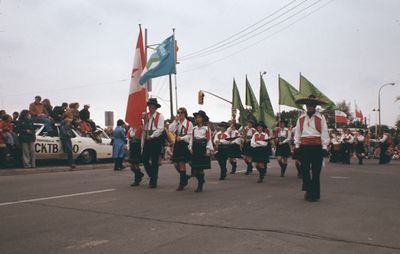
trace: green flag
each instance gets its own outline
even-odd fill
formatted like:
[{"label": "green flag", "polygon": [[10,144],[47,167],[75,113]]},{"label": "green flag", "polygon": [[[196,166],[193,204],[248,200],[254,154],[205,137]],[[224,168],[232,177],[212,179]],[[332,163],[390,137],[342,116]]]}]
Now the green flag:
[{"label": "green flag", "polygon": [[239,110],[240,114],[239,119],[240,124],[245,125],[246,121],[247,121],[248,113],[244,108],[242,103],[238,89],[234,78],[233,82],[232,99],[232,111],[235,110]]},{"label": "green flag", "polygon": [[300,72],[300,95],[306,97],[311,96],[309,95],[314,95],[319,98],[327,102],[327,104],[323,106],[323,107],[327,109],[331,109],[335,108],[335,103],[332,101],[320,91],[309,81],[303,76],[302,76]]},{"label": "green flag", "polygon": [[252,107],[251,111],[253,115],[257,121],[260,121],[260,110],[259,105],[253,91],[249,82],[246,74],[246,97],[245,104]]},{"label": "green flag", "polygon": [[279,76],[279,105],[284,105],[300,109],[303,109],[302,105],[294,103],[296,99],[299,94],[299,91],[296,89],[285,80]]},{"label": "green flag", "polygon": [[262,75],[260,75],[260,117],[261,121],[263,121],[268,128],[273,128],[276,124],[275,116],[273,108],[267,91],[265,83],[262,77]]}]

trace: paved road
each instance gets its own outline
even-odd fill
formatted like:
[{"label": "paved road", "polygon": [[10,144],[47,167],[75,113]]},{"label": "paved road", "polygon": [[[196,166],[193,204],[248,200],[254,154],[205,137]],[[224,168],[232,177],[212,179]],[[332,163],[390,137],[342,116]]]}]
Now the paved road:
[{"label": "paved road", "polygon": [[367,161],[364,166],[355,165],[328,164],[323,168],[321,202],[311,203],[303,201],[303,193],[299,191],[301,183],[297,178],[292,160],[286,178],[280,178],[276,160],[271,162],[265,183],[257,184],[257,175],[245,176],[242,172],[235,175],[229,175],[227,181],[218,181],[217,165],[213,164],[213,170],[207,171],[204,193],[194,193],[195,181],[191,181],[185,192],[175,192],[179,177],[170,165],[163,165],[160,170],[159,189],[148,189],[146,182],[140,187],[129,187],[132,176],[130,171],[115,172],[108,168],[78,171],[8,176],[0,176],[0,253],[97,253],[241,253],[400,253],[400,162],[394,162],[390,165],[378,166],[376,161]]}]

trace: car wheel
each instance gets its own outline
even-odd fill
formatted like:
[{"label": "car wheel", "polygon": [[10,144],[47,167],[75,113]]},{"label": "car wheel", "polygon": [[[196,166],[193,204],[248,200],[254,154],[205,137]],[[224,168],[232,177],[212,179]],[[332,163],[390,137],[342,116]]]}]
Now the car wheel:
[{"label": "car wheel", "polygon": [[80,162],[84,164],[89,164],[95,162],[95,157],[96,159],[95,152],[92,150],[86,150],[82,152],[80,156]]}]

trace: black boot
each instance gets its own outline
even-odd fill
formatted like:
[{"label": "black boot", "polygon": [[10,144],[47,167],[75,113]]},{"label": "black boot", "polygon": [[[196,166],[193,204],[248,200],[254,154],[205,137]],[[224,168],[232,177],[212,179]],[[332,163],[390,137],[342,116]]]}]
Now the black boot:
[{"label": "black boot", "polygon": [[202,174],[197,174],[196,178],[198,179],[198,186],[196,190],[194,191],[197,192],[202,192],[203,190],[203,185],[205,181],[204,180],[204,173]]},{"label": "black boot", "polygon": [[235,174],[237,169],[237,162],[233,162],[231,163],[232,165],[231,174]]},{"label": "black boot", "polygon": [[280,177],[284,177],[285,176],[285,172],[287,167],[287,164],[282,163],[281,169],[281,173]]},{"label": "black boot", "polygon": [[295,164],[297,171],[297,177],[298,179],[302,179],[301,169],[300,168],[300,164],[296,162]]},{"label": "black boot", "polygon": [[257,183],[262,183],[264,179],[265,173],[265,169],[258,169],[259,173],[259,181],[258,179]]},{"label": "black boot", "polygon": [[227,174],[227,169],[225,168],[221,168],[221,171],[219,180],[224,180]]},{"label": "black boot", "polygon": [[252,172],[252,167],[253,169],[252,163],[247,163],[247,169],[245,175],[250,175]]},{"label": "black boot", "polygon": [[185,178],[186,179],[187,179],[186,176],[186,172],[182,172],[181,170],[180,175],[180,180],[178,188],[175,190],[179,191],[183,191],[184,189]]},{"label": "black boot", "polygon": [[191,176],[187,175],[185,170],[184,173],[183,171],[184,175],[183,181],[184,179],[183,183],[183,187],[186,187],[188,184],[188,180],[189,180]]},{"label": "black boot", "polygon": [[140,170],[141,169],[138,169],[134,170],[134,172],[135,176],[134,181],[131,185],[132,186],[139,186],[141,181],[142,181],[142,179],[144,175]]}]

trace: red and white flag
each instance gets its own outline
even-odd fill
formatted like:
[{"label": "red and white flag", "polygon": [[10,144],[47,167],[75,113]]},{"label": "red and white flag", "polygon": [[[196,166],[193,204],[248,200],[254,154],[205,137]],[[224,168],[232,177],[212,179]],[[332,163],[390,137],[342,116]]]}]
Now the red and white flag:
[{"label": "red and white flag", "polygon": [[336,123],[348,123],[348,119],[346,114],[344,112],[337,110],[335,110],[335,119]]},{"label": "red and white flag", "polygon": [[126,122],[131,126],[135,128],[139,128],[141,124],[141,114],[146,111],[147,103],[147,90],[145,85],[139,85],[139,79],[144,68],[146,64],[146,62],[144,50],[144,46],[141,27],[137,41],[133,67],[131,77],[130,88],[125,119]]},{"label": "red and white flag", "polygon": [[363,121],[364,117],[363,119],[363,114],[362,113],[360,109],[360,111],[356,110],[355,113],[355,118],[359,120],[359,121]]}]

